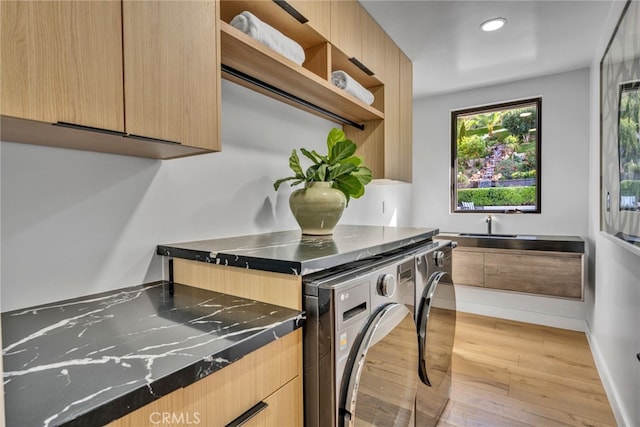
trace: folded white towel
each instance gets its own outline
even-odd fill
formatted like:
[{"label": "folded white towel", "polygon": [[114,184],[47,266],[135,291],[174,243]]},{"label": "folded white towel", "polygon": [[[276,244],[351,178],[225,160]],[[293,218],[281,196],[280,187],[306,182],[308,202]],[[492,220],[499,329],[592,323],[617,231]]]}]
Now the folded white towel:
[{"label": "folded white towel", "polygon": [[347,92],[368,105],[371,105],[374,101],[374,95],[344,71],[340,70],[332,71],[332,83],[339,88],[343,89]]},{"label": "folded white towel", "polygon": [[230,25],[248,35],[268,47],[293,61],[299,65],[303,65],[305,58],[304,50],[300,45],[277,30],[264,22],[248,11],[245,11],[234,17],[230,23]]}]

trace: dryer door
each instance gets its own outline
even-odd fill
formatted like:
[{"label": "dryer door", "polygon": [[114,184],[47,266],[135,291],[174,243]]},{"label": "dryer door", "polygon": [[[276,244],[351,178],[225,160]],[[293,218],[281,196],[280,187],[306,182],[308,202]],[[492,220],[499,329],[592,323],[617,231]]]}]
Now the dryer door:
[{"label": "dryer door", "polygon": [[424,290],[418,305],[418,316],[419,376],[424,384],[437,388],[449,374],[451,364],[455,334],[456,312],[454,287],[449,273],[440,271],[433,274]]},{"label": "dryer door", "polygon": [[380,307],[373,313],[360,331],[351,350],[341,383],[339,423],[340,427],[355,426],[412,426],[414,422],[415,401],[418,379],[415,370],[418,360],[418,347],[416,339],[416,329],[412,314],[404,304],[392,303]]}]

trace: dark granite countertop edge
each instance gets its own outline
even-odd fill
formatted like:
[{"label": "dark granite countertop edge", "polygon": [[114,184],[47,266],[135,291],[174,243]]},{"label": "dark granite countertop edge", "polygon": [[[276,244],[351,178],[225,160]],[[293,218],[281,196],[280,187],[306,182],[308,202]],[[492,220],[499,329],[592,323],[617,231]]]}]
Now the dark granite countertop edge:
[{"label": "dark granite countertop edge", "polygon": [[247,256],[221,252],[214,254],[210,252],[201,250],[181,248],[170,244],[157,245],[157,255],[209,263],[279,273],[298,275],[303,275],[349,263],[364,258],[393,252],[405,247],[420,244],[431,239],[438,234],[438,230],[434,229],[414,236],[402,238],[396,241],[374,246],[367,249],[341,253],[315,259],[299,261],[274,259],[255,256]]},{"label": "dark granite countertop edge", "polygon": [[196,261],[202,262],[213,263],[218,263],[217,259],[211,257],[211,253],[207,251],[199,251],[197,250],[180,248],[175,246],[167,245],[157,245],[157,249],[156,251],[157,255],[172,257]]},{"label": "dark granite countertop edge", "polygon": [[502,238],[490,237],[462,236],[454,232],[442,232],[437,237],[445,237],[457,243],[461,247],[469,247],[497,249],[531,250],[557,252],[578,253],[585,253],[585,241],[578,236],[549,236],[527,235],[522,234],[517,237]]},{"label": "dark granite countertop edge", "polygon": [[286,320],[248,337],[245,339],[170,374],[156,380],[149,384],[142,385],[137,389],[79,415],[75,419],[67,421],[63,426],[70,426],[103,425],[123,417],[136,410],[179,389],[190,385],[212,374],[237,361],[252,352],[304,326],[306,316],[304,312],[300,312],[297,316]]}]

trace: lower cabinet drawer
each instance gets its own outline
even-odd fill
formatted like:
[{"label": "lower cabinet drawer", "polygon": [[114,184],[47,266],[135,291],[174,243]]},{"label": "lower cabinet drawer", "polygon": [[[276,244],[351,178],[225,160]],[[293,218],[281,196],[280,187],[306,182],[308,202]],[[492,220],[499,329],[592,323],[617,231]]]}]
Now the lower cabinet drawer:
[{"label": "lower cabinet drawer", "polygon": [[179,389],[124,416],[108,425],[134,427],[172,425],[200,425],[210,427],[223,427],[235,420],[259,402],[264,401],[269,406],[246,425],[267,426],[298,426],[303,424],[296,422],[289,424],[290,420],[301,418],[302,408],[301,368],[302,364],[302,333],[299,329],[249,354],[228,366],[184,388]]},{"label": "lower cabinet drawer", "polygon": [[244,424],[241,425],[244,427],[299,427],[303,425],[302,399],[302,386],[301,377],[298,376],[263,401],[267,406]]},{"label": "lower cabinet drawer", "polygon": [[519,254],[515,255],[508,254],[484,253],[484,284],[485,288],[491,288],[576,299],[582,299],[582,255],[568,256],[526,255]]},{"label": "lower cabinet drawer", "polygon": [[458,285],[472,286],[493,289],[579,300],[583,299],[583,281],[584,255],[580,253],[570,253],[523,250],[479,248],[455,248],[452,265],[454,283]]},{"label": "lower cabinet drawer", "polygon": [[470,251],[466,251],[456,247],[452,257],[452,267],[453,279],[455,284],[471,286],[484,286],[484,255],[482,252]]}]

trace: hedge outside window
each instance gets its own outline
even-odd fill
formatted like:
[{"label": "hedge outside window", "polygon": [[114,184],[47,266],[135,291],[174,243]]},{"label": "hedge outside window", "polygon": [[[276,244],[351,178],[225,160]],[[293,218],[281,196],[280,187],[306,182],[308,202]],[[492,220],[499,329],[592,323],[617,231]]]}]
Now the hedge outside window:
[{"label": "hedge outside window", "polygon": [[451,111],[451,153],[452,212],[466,213],[471,212],[508,212],[541,213],[540,195],[541,98],[502,103]]}]

